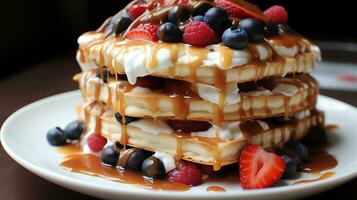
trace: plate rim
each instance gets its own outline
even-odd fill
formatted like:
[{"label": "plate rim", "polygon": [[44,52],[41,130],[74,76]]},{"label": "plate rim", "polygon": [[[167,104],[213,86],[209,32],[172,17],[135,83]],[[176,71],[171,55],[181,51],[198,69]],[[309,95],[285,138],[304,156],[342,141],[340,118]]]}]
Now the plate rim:
[{"label": "plate rim", "polygon": [[[246,190],[243,192],[240,190],[221,193],[205,192],[199,193],[188,193],[180,191],[147,190],[145,193],[139,193],[122,189],[119,187],[104,185],[96,185],[91,182],[87,182],[76,178],[63,175],[51,170],[44,170],[40,166],[36,165],[16,154],[6,142],[6,133],[8,125],[21,114],[44,104],[56,101],[60,98],[68,98],[71,96],[79,94],[79,90],[73,90],[67,92],[61,93],[38,100],[28,104],[22,107],[10,115],[4,122],[0,130],[0,140],[1,144],[8,155],[19,164],[31,172],[55,184],[60,185],[68,189],[73,190],[73,188],[69,188],[68,185],[74,185],[79,189],[99,190],[103,192],[120,193],[127,196],[152,198],[155,197],[160,196],[160,198],[172,198],[189,197],[193,199],[202,198],[211,199],[219,197],[223,198],[236,197],[247,198],[267,194],[272,195],[283,194],[305,190],[313,191],[318,187],[326,189],[336,186],[353,179],[353,178],[357,177],[357,169],[354,171],[350,171],[338,176],[314,182],[291,186],[282,186],[256,190]],[[327,100],[350,108],[357,112],[356,107],[336,99],[319,94],[319,98],[323,98]],[[357,161],[352,163],[357,165]],[[125,183],[117,183],[121,185]]]}]

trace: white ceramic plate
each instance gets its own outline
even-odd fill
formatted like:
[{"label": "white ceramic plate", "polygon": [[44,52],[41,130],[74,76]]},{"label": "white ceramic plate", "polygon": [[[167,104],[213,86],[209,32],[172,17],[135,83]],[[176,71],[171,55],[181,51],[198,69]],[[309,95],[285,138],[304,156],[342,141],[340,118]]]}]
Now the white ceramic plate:
[{"label": "white ceramic plate", "polygon": [[[337,157],[338,163],[337,167],[332,170],[337,173],[330,178],[315,182],[297,185],[290,185],[258,190],[243,191],[237,183],[211,183],[202,185],[185,192],[159,191],[146,190],[132,185],[128,185],[109,181],[101,178],[65,171],[58,166],[63,156],[47,143],[45,136],[48,129],[56,126],[60,126],[64,127],[70,121],[75,119],[74,107],[82,102],[79,91],[74,91],[61,94],[38,101],[22,108],[10,116],[3,125],[1,129],[1,143],[9,155],[21,165],[32,172],[52,182],[67,188],[73,190],[101,198],[112,199],[168,199],[172,200],[177,199],[254,199],[291,199],[304,197],[324,191],[341,184],[357,176],[357,139],[356,135],[357,125],[357,109],[342,102],[323,96],[319,97],[318,107],[326,112],[327,123],[338,124],[339,128],[335,133],[331,134],[329,139],[333,141],[333,145],[328,151]],[[219,185],[225,188],[226,192],[217,193],[213,192],[206,192],[207,185]],[[303,175],[302,179],[311,178],[307,175]]]}]

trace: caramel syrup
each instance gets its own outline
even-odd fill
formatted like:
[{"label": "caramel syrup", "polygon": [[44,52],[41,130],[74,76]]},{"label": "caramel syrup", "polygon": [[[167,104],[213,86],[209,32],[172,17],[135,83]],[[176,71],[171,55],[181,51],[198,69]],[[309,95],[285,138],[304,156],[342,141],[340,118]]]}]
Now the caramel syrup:
[{"label": "caramel syrup", "polygon": [[335,175],[335,172],[331,171],[327,171],[329,172],[326,172],[320,175],[318,178],[306,180],[300,180],[293,183],[293,185],[301,184],[306,183],[314,182],[329,178],[334,175]]},{"label": "caramel syrup", "polygon": [[316,150],[314,149],[309,151],[310,161],[306,162],[300,164],[299,169],[300,172],[311,173],[318,173],[322,171],[331,169],[337,166],[338,163],[334,156],[333,156],[326,151],[327,150],[318,149]]},{"label": "caramel syrup", "polygon": [[190,187],[186,185],[174,183],[170,182],[166,180],[153,180],[145,178],[139,173],[125,170],[119,170],[113,167],[108,167],[101,164],[101,158],[91,154],[79,154],[73,155],[66,156],[64,161],[59,166],[64,169],[69,171],[74,172],[101,177],[113,181],[128,184],[133,184],[146,189],[157,190],[183,191],[186,191],[190,189]]},{"label": "caramel syrup", "polygon": [[208,186],[206,190],[206,191],[211,192],[225,192],[226,191],[224,187],[218,186]]}]

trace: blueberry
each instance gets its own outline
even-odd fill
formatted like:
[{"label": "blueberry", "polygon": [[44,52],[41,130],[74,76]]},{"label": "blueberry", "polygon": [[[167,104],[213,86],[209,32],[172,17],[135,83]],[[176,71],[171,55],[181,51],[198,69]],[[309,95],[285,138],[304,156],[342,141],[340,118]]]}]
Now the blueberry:
[{"label": "blueberry", "polygon": [[189,19],[191,14],[190,10],[187,6],[183,5],[176,5],[169,10],[168,14],[167,21],[177,25],[180,25],[185,22]]},{"label": "blueberry", "polygon": [[193,21],[199,21],[204,22],[204,16],[200,15],[197,15],[193,17]]},{"label": "blueberry", "polygon": [[279,32],[284,33],[290,33],[294,32],[290,26],[286,24],[278,24]]},{"label": "blueberry", "polygon": [[124,123],[125,125],[137,120],[139,119],[135,117],[125,116],[125,123],[124,121],[123,123],[123,118],[119,112],[117,112],[116,114],[115,112],[115,117],[117,121],[121,124],[122,124]]},{"label": "blueberry", "polygon": [[151,157],[146,158],[142,164],[142,171],[144,175],[144,176],[157,179],[165,178],[166,174],[165,166],[161,160],[153,156],[149,156]]},{"label": "blueberry", "polygon": [[109,74],[109,71],[105,68],[100,68],[102,69],[98,69],[97,72],[96,77],[97,77],[103,80],[104,83],[107,83]]},{"label": "blueberry", "polygon": [[281,156],[285,163],[285,170],[282,176],[283,179],[290,179],[295,177],[297,172],[298,166],[300,163],[300,161],[293,159],[288,156],[284,154],[285,155],[281,155]]},{"label": "blueberry", "polygon": [[247,32],[239,28],[229,28],[223,33],[222,37],[222,41],[224,44],[224,45],[233,49],[239,50],[244,48],[248,43],[248,39],[249,40]]},{"label": "blueberry", "polygon": [[249,18],[248,19],[244,19],[239,22],[239,28],[243,29],[244,30],[248,33],[249,39],[250,42],[255,43],[262,42],[264,39],[264,27],[263,23],[255,19]]},{"label": "blueberry", "polygon": [[305,162],[309,160],[309,156],[307,147],[302,144],[302,143],[293,140],[288,142],[287,142],[284,147],[284,151],[291,151],[291,150],[296,152],[302,162]]},{"label": "blueberry", "polygon": [[139,149],[135,148],[130,148],[132,149],[128,149],[122,152],[121,153],[119,157],[118,164],[120,167],[136,171],[141,171],[141,167],[144,160],[150,156],[151,156],[151,153],[144,150]]},{"label": "blueberry", "polygon": [[157,35],[158,33],[158,38],[162,41],[166,42],[177,43],[181,42],[183,38],[182,39],[182,34],[179,28],[174,24],[170,22],[165,22],[167,23],[162,24],[158,30]]},{"label": "blueberry", "polygon": [[56,146],[61,146],[65,144],[66,144],[66,140],[67,138],[65,132],[60,128],[58,127],[50,129],[47,133],[47,137],[46,135],[47,140],[51,145]]},{"label": "blueberry", "polygon": [[207,11],[213,7],[211,4],[207,3],[202,3],[204,4],[199,5],[195,10],[193,13],[194,16],[200,15],[204,16]]},{"label": "blueberry", "polygon": [[279,29],[277,25],[277,24],[274,23],[270,21],[270,22],[267,23],[264,29],[264,32],[265,36],[269,37],[273,37],[278,35],[279,33]]},{"label": "blueberry", "polygon": [[126,31],[126,30],[130,25],[133,21],[130,17],[126,16],[119,17],[114,16],[112,22],[112,27],[113,33],[117,36],[119,36]]},{"label": "blueberry", "polygon": [[101,155],[102,161],[105,164],[113,166],[116,166],[118,161],[119,156],[119,152],[115,149],[117,149],[114,145],[112,146],[108,146],[103,150]]},{"label": "blueberry", "polygon": [[84,122],[77,120],[70,123],[66,126],[64,132],[65,130],[66,136],[67,138],[73,140],[78,140],[83,133],[85,126]]},{"label": "blueberry", "polygon": [[306,143],[308,144],[315,145],[326,144],[327,142],[327,134],[325,130],[321,127],[317,126],[312,126],[314,127],[311,127],[306,135],[303,140],[305,144]]},{"label": "blueberry", "polygon": [[231,23],[229,19],[228,14],[224,9],[217,7],[213,7],[207,11],[204,17],[204,20],[213,30],[218,31],[223,30],[229,27]]}]

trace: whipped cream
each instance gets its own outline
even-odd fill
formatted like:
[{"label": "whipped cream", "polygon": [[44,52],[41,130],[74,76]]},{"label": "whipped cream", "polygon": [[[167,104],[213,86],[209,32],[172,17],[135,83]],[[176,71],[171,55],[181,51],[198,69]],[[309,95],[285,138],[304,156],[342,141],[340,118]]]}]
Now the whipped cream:
[{"label": "whipped cream", "polygon": [[[203,99],[211,103],[218,104],[219,104],[219,100],[221,93],[220,89],[217,88],[213,86],[199,83],[196,83],[196,89],[199,96]],[[238,94],[239,90],[237,83],[228,83],[226,86],[225,100],[224,104],[226,105],[230,105],[238,103],[240,100],[240,95]]]},{"label": "whipped cream", "polygon": [[197,132],[193,132],[192,131],[191,136],[197,136],[204,137],[215,138],[217,137],[223,140],[234,140],[238,139],[243,138],[243,135],[239,127],[240,123],[239,121],[236,121],[232,122],[225,122],[222,127],[219,127],[213,124],[212,123],[212,127],[206,131]]},{"label": "whipped cream", "polygon": [[173,131],[169,125],[165,122],[161,120],[154,121],[153,119],[141,119],[130,123],[130,126],[136,127],[146,132],[149,132],[155,134],[161,133],[165,133],[168,134],[173,133]]}]

